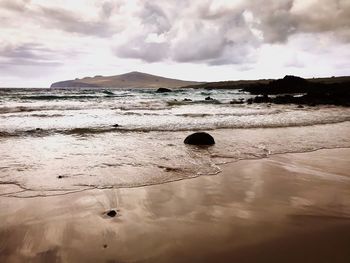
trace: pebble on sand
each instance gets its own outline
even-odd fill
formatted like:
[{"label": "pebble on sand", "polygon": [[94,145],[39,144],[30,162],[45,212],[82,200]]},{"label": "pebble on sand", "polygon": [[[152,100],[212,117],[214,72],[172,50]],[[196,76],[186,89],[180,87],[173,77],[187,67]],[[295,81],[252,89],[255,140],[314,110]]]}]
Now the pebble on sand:
[{"label": "pebble on sand", "polygon": [[111,210],[106,213],[107,215],[107,216],[111,217],[115,217],[117,214],[118,213],[114,210]]}]

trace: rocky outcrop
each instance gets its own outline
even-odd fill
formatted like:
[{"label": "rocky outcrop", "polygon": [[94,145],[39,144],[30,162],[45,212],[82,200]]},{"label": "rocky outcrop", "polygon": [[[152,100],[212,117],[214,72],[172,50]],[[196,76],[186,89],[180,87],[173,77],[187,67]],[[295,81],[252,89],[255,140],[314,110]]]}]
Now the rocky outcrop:
[{"label": "rocky outcrop", "polygon": [[172,90],[167,88],[158,88],[156,92],[159,93],[165,93],[172,92]]},{"label": "rocky outcrop", "polygon": [[330,83],[312,82],[302,78],[293,76],[287,76],[282,79],[276,80],[264,85],[259,84],[244,88],[243,90],[252,94],[259,95],[255,97],[247,100],[247,104],[258,103],[292,104],[304,104],[312,106],[315,105],[331,105],[350,106],[350,81],[334,83]]}]

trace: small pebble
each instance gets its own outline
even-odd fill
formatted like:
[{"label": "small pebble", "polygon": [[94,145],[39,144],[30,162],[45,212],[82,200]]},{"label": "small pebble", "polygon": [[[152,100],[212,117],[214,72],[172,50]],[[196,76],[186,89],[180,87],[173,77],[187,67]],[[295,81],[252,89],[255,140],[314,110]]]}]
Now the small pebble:
[{"label": "small pebble", "polygon": [[107,215],[110,217],[115,217],[117,214],[118,213],[114,210],[109,210],[111,211],[107,212]]}]

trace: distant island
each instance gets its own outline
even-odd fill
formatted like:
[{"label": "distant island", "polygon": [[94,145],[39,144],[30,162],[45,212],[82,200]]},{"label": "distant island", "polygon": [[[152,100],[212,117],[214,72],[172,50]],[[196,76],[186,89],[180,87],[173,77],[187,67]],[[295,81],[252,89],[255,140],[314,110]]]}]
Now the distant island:
[{"label": "distant island", "polygon": [[159,88],[163,87],[170,88],[177,88],[185,86],[192,85],[202,84],[204,82],[187,81],[175,79],[167,78],[135,71],[128,73],[119,75],[111,76],[103,76],[99,75],[92,77],[85,77],[85,78],[56,82],[51,85],[51,88],[59,88],[82,87],[92,87],[115,88]]}]

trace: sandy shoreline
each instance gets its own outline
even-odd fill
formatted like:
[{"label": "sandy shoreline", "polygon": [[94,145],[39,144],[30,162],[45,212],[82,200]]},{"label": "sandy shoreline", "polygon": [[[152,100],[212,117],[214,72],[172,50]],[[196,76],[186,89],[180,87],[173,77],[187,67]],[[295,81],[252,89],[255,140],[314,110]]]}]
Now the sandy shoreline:
[{"label": "sandy shoreline", "polygon": [[[350,262],[350,251],[347,247],[350,243],[350,149],[332,149],[305,153],[281,154],[265,159],[240,161],[222,166],[222,173],[215,176],[204,176],[192,179],[145,187],[126,189],[93,190],[63,196],[28,198],[0,197],[0,262]],[[118,210],[118,216],[110,218],[103,213],[113,208]]]}]

